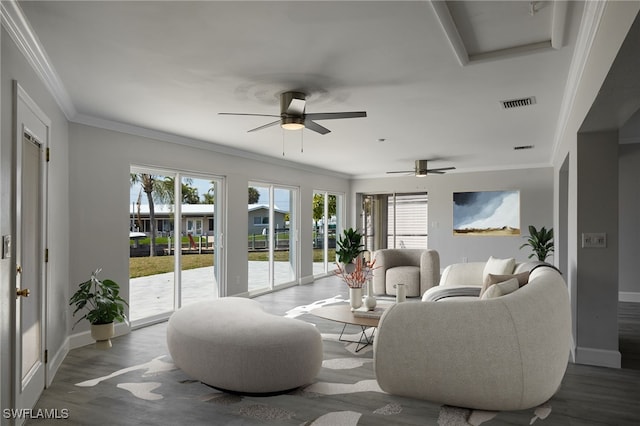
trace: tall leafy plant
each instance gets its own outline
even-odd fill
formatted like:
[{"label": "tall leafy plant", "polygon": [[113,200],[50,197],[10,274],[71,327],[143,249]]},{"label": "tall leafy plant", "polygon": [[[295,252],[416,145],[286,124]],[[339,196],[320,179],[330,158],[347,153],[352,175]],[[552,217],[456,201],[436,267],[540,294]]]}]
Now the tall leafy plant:
[{"label": "tall leafy plant", "polygon": [[548,256],[554,251],[553,232],[551,227],[548,231],[544,226],[538,231],[535,226],[530,225],[528,228],[529,230],[529,236],[526,243],[522,244],[520,248],[521,249],[525,247],[531,247],[533,252],[527,258],[537,257],[539,261],[545,261]]},{"label": "tall leafy plant", "polygon": [[91,273],[90,279],[79,284],[79,288],[70,299],[70,305],[76,305],[73,315],[84,309],[87,311],[74,325],[74,328],[81,320],[86,319],[93,325],[108,324],[115,321],[120,322],[124,321],[126,317],[124,309],[124,305],[129,305],[119,294],[119,285],[112,280],[108,279],[100,280],[97,276],[102,269],[98,269]]},{"label": "tall leafy plant", "polygon": [[362,234],[350,227],[349,229],[345,230],[343,235],[340,236],[337,242],[337,247],[336,254],[338,262],[345,264],[353,263],[364,250],[364,245],[362,242]]}]

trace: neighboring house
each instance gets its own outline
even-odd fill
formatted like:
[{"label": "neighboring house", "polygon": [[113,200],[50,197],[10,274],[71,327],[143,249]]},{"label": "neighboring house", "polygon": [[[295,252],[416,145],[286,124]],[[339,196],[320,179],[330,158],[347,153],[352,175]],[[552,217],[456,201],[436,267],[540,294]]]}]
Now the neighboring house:
[{"label": "neighboring house", "polygon": [[[181,221],[180,232],[184,235],[190,234],[195,235],[213,235],[214,229],[214,204],[183,204],[181,208]],[[265,204],[249,204],[248,209],[248,235],[264,234],[268,232],[269,222],[269,206]],[[174,228],[174,210],[172,205],[154,205],[157,235],[164,236],[171,234]],[[130,230],[149,233],[150,229],[149,206],[145,204],[140,206],[140,211],[133,205],[134,211],[130,212],[131,216]],[[286,216],[288,212],[274,207],[274,228],[276,232],[286,229]]]},{"label": "neighboring house", "polygon": [[[181,206],[181,222],[180,231],[182,235],[192,234],[193,235],[213,235],[214,227],[214,204],[185,204]],[[157,235],[162,236],[172,234],[174,227],[174,210],[172,205],[154,205]],[[150,231],[149,204],[140,205],[140,210],[138,213],[137,205],[131,215],[130,230],[149,233]]]},{"label": "neighboring house", "polygon": [[[248,235],[265,234],[268,232],[269,224],[269,206],[265,204],[250,204],[248,207],[249,211],[248,218]],[[285,217],[288,212],[280,209],[276,206],[274,209],[274,222],[273,226],[276,233],[280,230],[287,229]]]}]

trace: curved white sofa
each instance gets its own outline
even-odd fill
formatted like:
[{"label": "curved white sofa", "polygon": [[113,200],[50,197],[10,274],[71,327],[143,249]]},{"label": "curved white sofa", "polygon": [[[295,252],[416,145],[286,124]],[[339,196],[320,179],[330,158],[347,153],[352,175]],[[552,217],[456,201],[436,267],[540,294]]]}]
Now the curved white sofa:
[{"label": "curved white sofa", "polygon": [[536,267],[529,276],[529,283],[514,292],[497,298],[482,300],[477,297],[459,301],[445,299],[435,302],[407,302],[394,305],[386,310],[381,319],[374,343],[374,368],[379,385],[385,392],[456,406],[487,410],[518,410],[538,406],[552,397],[559,387],[567,367],[571,337],[570,303],[565,282],[555,269],[547,267]]},{"label": "curved white sofa", "polygon": [[273,315],[264,311],[260,303],[250,299],[235,297],[227,297],[219,299],[203,301],[188,305],[175,312],[170,318],[167,329],[167,345],[174,363],[188,375],[208,385],[222,390],[246,394],[270,394],[284,392],[312,382],[321,368],[323,353],[320,332],[311,324],[298,320]]}]

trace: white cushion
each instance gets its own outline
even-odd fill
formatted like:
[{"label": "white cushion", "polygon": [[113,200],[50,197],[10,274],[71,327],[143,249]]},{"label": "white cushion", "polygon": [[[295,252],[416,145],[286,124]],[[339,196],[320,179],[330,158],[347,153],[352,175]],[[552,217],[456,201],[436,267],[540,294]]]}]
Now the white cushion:
[{"label": "white cushion", "polygon": [[519,283],[517,278],[512,278],[508,280],[500,283],[491,285],[484,293],[481,298],[483,300],[488,299],[495,298],[509,294],[519,289]]},{"label": "white cushion", "polygon": [[503,259],[495,258],[491,255],[485,266],[483,271],[482,282],[486,281],[488,274],[500,275],[511,274],[513,273],[515,266],[515,259],[513,258]]}]

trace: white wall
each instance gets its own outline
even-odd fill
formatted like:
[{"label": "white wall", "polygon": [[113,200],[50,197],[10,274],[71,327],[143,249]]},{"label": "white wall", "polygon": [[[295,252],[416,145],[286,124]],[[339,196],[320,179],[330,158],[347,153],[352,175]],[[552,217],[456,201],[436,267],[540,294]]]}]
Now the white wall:
[{"label": "white wall", "polygon": [[[499,171],[467,173],[450,173],[443,175],[430,175],[426,178],[406,177],[354,180],[352,186],[352,195],[358,193],[428,192],[428,214],[429,218],[428,241],[429,248],[437,250],[440,255],[442,268],[449,264],[462,262],[465,258],[469,261],[486,261],[491,254],[495,257],[514,257],[522,261],[526,260],[531,251],[518,249],[526,239],[528,225],[551,227],[553,222],[553,168],[536,168]],[[520,211],[521,237],[453,236],[453,192],[490,191],[501,191],[504,190],[520,190]]]},{"label": "white wall", "polygon": [[617,314],[618,296],[618,131],[578,133],[578,217],[577,229],[579,238],[584,233],[606,233],[607,243],[605,248],[591,248],[579,246],[577,262],[578,303],[576,316],[577,328],[576,342],[578,355],[593,353],[594,349],[608,352],[612,357],[619,358],[618,345],[618,319]]},{"label": "white wall", "polygon": [[[13,129],[15,120],[12,112],[13,98],[13,81],[17,80],[21,86],[38,105],[51,121],[51,133],[50,146],[52,155],[49,167],[48,243],[50,255],[48,266],[46,339],[46,346],[49,351],[48,377],[49,381],[66,353],[68,292],[69,272],[69,254],[68,237],[69,233],[68,162],[68,133],[67,120],[48,91],[33,71],[3,27],[2,35],[0,95],[1,99],[0,186],[0,235],[11,235],[15,238],[15,224],[12,218],[12,187],[14,183],[12,171],[12,159],[14,148]],[[10,395],[9,380],[12,371],[10,351],[14,348],[8,344],[11,333],[15,300],[15,253],[12,259],[0,260],[0,289],[1,299],[0,318],[2,391],[0,402],[2,407],[10,407],[7,399]]]},{"label": "white wall", "polygon": [[[586,57],[577,59],[574,64],[584,60],[584,66],[577,66],[569,82],[575,85],[575,96],[566,98],[568,103],[566,120],[561,121],[563,127],[559,129],[557,145],[552,160],[554,167],[554,198],[560,195],[560,170],[565,159],[569,157],[569,182],[566,220],[568,227],[566,237],[568,271],[566,275],[572,301],[572,312],[574,328],[574,335],[581,335],[583,329],[587,334],[591,323],[581,321],[577,316],[577,312],[582,305],[594,306],[593,318],[604,317],[608,323],[612,317],[617,315],[617,309],[608,312],[609,305],[601,305],[588,300],[588,287],[598,283],[579,281],[579,272],[588,266],[580,263],[579,250],[580,241],[578,224],[581,213],[578,203],[578,189],[581,184],[578,173],[580,151],[578,145],[578,133],[599,91],[619,49],[640,8],[640,2],[616,2],[598,3],[588,3],[591,8],[604,7],[602,15],[594,33],[583,38],[591,40]],[[580,346],[580,342],[576,342],[575,361],[579,363],[615,367],[620,367],[620,352],[610,347],[611,335],[603,339],[590,340],[589,346]],[[554,227],[561,223],[559,207],[562,203],[556,202],[554,206]],[[609,287],[608,291],[617,294],[617,285]],[[612,192],[618,188],[607,188]]]},{"label": "white wall", "polygon": [[[87,277],[90,271],[98,267],[103,267],[103,277],[110,277],[123,285],[123,296],[128,298],[128,225],[130,204],[129,197],[129,174],[131,164],[187,172],[212,174],[225,177],[227,188],[226,207],[227,226],[226,231],[227,295],[245,294],[247,289],[247,188],[250,181],[260,181],[298,187],[300,191],[300,218],[311,217],[313,190],[326,190],[347,194],[350,182],[345,178],[329,174],[316,173],[300,168],[287,166],[285,162],[260,161],[216,152],[206,148],[207,144],[192,142],[202,148],[188,146],[116,131],[79,124],[70,124],[70,196],[72,232],[70,236],[71,256],[70,285],[72,289]],[[303,221],[300,232],[301,278],[303,282],[312,281],[312,220]],[[76,332],[89,327],[84,324],[76,327]]]}]

